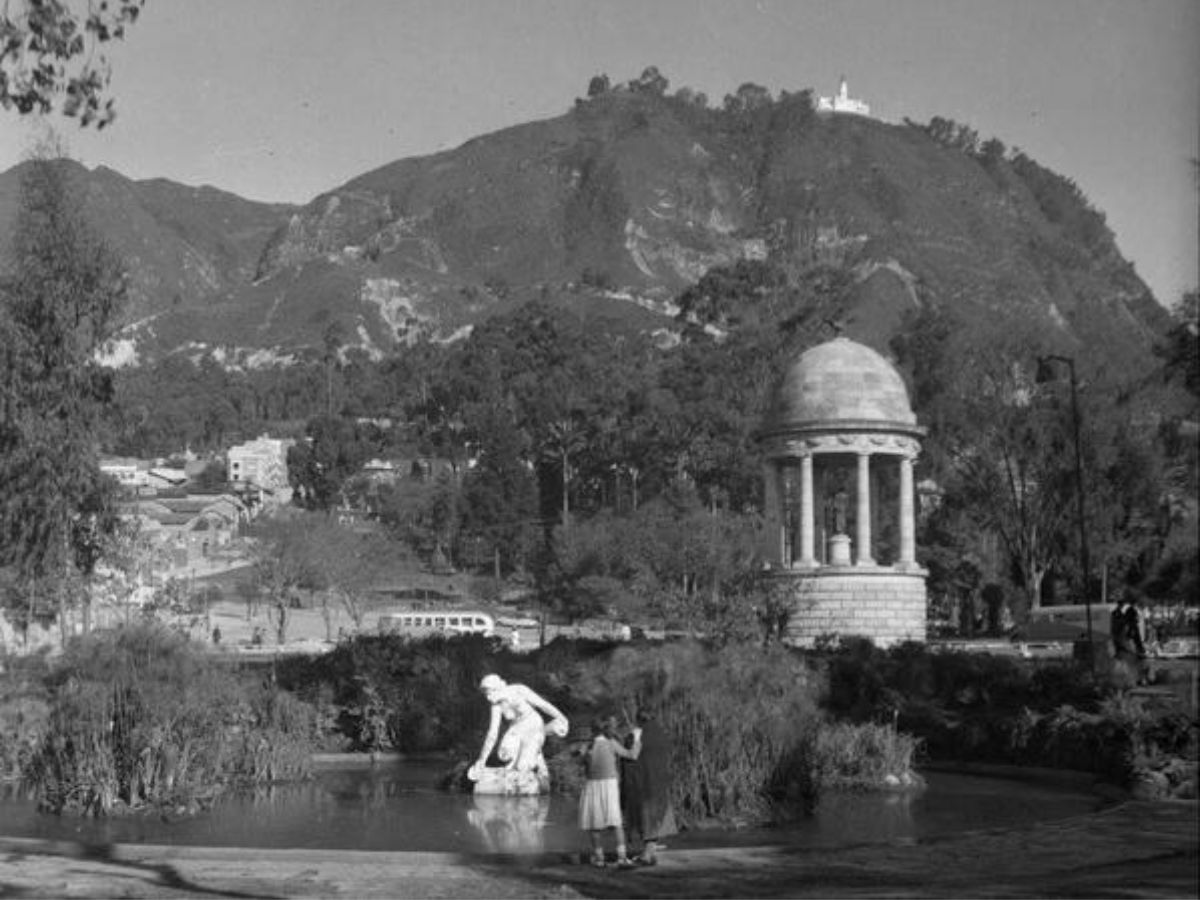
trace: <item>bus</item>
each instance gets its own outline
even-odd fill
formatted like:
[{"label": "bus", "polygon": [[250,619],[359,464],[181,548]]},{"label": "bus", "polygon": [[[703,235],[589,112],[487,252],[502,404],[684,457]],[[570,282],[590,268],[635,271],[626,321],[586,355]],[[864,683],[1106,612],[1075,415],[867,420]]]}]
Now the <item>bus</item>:
[{"label": "bus", "polygon": [[481,611],[471,610],[447,611],[408,610],[380,615],[378,625],[379,634],[395,634],[419,638],[437,635],[446,636],[469,634],[479,634],[490,637],[494,634],[495,622],[492,616]]}]

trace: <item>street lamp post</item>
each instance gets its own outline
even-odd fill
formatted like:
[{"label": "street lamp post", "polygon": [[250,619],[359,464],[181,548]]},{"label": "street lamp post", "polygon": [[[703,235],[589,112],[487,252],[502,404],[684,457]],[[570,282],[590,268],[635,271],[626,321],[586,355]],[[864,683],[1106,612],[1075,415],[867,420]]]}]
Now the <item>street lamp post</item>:
[{"label": "street lamp post", "polygon": [[1086,524],[1084,475],[1081,446],[1081,424],[1078,397],[1078,386],[1074,358],[1067,356],[1053,354],[1038,358],[1038,381],[1049,380],[1049,364],[1055,362],[1065,363],[1068,368],[1070,389],[1073,433],[1077,524],[1079,535],[1082,588],[1085,608],[1089,664],[1094,672],[1095,664],[1095,655],[1090,595],[1090,558]]}]

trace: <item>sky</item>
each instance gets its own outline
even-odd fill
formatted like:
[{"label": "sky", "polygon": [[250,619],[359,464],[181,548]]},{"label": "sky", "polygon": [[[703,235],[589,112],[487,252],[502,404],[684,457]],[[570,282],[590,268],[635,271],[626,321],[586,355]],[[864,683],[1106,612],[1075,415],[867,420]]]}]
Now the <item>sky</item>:
[{"label": "sky", "polygon": [[190,185],[211,185],[251,199],[302,203],[386,162],[446,150],[493,130],[566,113],[597,73],[621,83],[656,65],[671,85],[705,92],[713,105],[748,81],[771,89],[833,94],[840,78],[884,120],[950,118],[1006,143],[1075,182],[1114,230],[1119,248],[1165,306],[1200,285],[1200,186],[1194,160],[1200,157],[1200,3],[1195,0],[561,0],[148,0],[139,22],[109,52],[118,118],[99,133],[56,115],[42,122],[0,111],[0,172],[22,160],[48,124],[64,139],[71,155],[90,167],[103,164],[135,179],[162,177]]}]

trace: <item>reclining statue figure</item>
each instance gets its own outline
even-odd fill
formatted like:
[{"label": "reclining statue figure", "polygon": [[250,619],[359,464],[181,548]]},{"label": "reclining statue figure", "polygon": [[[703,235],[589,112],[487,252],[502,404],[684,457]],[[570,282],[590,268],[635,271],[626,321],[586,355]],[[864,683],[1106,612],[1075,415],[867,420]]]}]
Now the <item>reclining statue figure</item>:
[{"label": "reclining statue figure", "polygon": [[[477,760],[468,771],[468,777],[475,782],[475,793],[529,795],[546,792],[549,787],[549,771],[542,753],[546,733],[565,738],[568,730],[568,720],[559,710],[525,685],[507,683],[496,674],[488,674],[481,681],[480,686],[491,705],[491,716],[487,734]],[[497,751],[497,756],[505,765],[501,767],[487,767],[487,761],[499,737],[501,718],[507,723]],[[551,721],[546,722],[540,713],[545,713]]]}]

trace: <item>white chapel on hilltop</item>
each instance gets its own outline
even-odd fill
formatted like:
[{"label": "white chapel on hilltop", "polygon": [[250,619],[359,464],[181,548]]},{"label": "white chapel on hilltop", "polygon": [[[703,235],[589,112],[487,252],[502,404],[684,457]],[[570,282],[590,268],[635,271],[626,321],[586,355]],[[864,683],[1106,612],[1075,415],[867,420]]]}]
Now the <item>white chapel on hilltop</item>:
[{"label": "white chapel on hilltop", "polygon": [[849,97],[848,85],[844,75],[840,81],[838,92],[834,97],[818,97],[817,112],[824,113],[841,113],[865,116],[870,117],[870,107],[866,102]]}]

